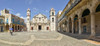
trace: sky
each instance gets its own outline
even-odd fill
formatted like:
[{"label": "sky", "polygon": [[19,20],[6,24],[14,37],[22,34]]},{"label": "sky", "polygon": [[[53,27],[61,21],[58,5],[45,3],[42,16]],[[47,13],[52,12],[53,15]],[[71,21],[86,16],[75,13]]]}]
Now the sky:
[{"label": "sky", "polygon": [[35,15],[36,15],[40,13],[46,15],[49,20],[49,12],[51,8],[54,8],[56,11],[56,15],[57,13],[57,12],[61,10],[62,11],[65,7],[69,1],[70,0],[0,0],[0,11],[6,8],[6,9],[10,10],[10,13],[20,17],[24,19],[26,19],[27,15],[26,16],[27,10],[29,7],[31,11],[31,20],[34,16]]}]

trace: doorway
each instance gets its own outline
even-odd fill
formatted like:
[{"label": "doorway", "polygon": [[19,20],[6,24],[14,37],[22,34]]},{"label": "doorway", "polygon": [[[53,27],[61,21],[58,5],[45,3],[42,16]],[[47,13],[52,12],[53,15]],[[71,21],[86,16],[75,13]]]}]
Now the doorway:
[{"label": "doorway", "polygon": [[87,30],[85,25],[84,27],[83,25],[83,34],[85,34]]},{"label": "doorway", "polygon": [[38,29],[41,30],[41,25],[40,26],[39,24]]},{"label": "doorway", "polygon": [[3,32],[3,26],[1,26],[1,32]]},{"label": "doorway", "polygon": [[49,27],[47,27],[47,30],[49,30]]}]

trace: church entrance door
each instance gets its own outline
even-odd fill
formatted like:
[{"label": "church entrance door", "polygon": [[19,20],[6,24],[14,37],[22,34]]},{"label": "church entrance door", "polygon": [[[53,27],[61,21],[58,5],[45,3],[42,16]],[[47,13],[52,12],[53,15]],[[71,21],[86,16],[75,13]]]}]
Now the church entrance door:
[{"label": "church entrance door", "polygon": [[38,29],[41,30],[41,25],[40,26],[39,24]]}]

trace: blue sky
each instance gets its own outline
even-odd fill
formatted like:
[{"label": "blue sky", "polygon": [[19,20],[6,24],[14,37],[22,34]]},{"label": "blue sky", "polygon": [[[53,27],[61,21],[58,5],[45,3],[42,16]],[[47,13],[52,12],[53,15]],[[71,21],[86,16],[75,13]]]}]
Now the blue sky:
[{"label": "blue sky", "polygon": [[26,17],[26,12],[29,7],[31,10],[31,18],[32,20],[33,16],[39,13],[41,13],[45,15],[49,18],[49,12],[51,8],[54,8],[56,11],[56,15],[59,10],[63,10],[68,2],[70,1],[68,0],[0,0],[0,11],[4,9],[5,8],[11,11],[9,12],[15,15],[16,15],[25,19]]}]

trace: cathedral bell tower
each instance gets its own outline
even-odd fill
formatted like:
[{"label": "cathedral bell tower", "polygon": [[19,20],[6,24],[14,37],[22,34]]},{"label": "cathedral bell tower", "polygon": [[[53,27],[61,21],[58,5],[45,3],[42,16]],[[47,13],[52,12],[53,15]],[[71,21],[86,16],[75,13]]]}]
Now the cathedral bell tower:
[{"label": "cathedral bell tower", "polygon": [[27,10],[27,21],[26,25],[27,27],[27,31],[30,31],[30,12],[31,12],[29,8]]},{"label": "cathedral bell tower", "polygon": [[50,27],[51,31],[56,31],[56,19],[55,12],[54,8],[51,8],[50,13]]}]

